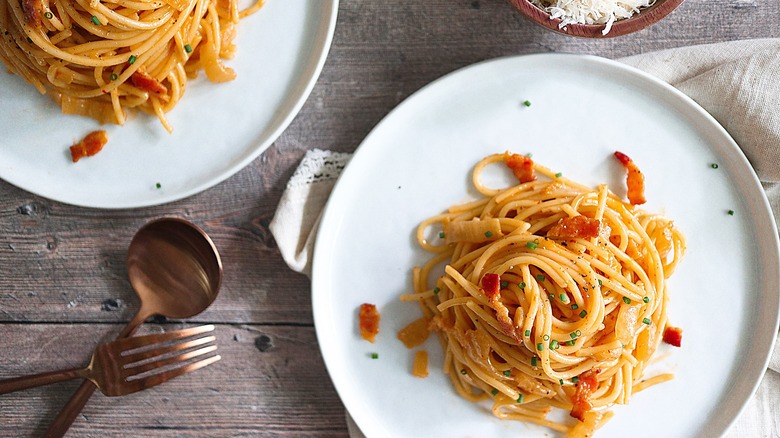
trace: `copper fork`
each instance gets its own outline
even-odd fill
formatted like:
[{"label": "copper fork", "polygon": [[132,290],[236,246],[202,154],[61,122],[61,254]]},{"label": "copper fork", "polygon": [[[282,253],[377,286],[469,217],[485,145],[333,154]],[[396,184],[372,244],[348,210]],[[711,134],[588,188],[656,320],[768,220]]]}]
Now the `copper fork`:
[{"label": "copper fork", "polygon": [[90,364],[85,368],[78,368],[38,374],[29,376],[0,380],[0,394],[8,393],[72,379],[81,378],[90,379],[106,396],[118,396],[130,394],[152,387],[179,376],[204,367],[221,359],[219,355],[213,354],[217,349],[215,336],[206,335],[214,330],[214,325],[205,325],[176,331],[126,338],[98,346],[94,352]]}]

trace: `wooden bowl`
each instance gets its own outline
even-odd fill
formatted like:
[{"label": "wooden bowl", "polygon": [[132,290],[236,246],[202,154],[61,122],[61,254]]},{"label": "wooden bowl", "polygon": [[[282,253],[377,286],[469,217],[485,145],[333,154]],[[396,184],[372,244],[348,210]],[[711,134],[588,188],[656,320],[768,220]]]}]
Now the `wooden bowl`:
[{"label": "wooden bowl", "polygon": [[632,33],[643,29],[661,20],[679,6],[685,0],[657,0],[653,5],[626,19],[615,21],[606,36],[602,33],[606,25],[570,24],[563,28],[559,27],[561,19],[550,19],[550,14],[536,6],[529,0],[507,0],[527,18],[540,26],[559,33],[572,36],[588,38],[604,38],[615,37]]}]

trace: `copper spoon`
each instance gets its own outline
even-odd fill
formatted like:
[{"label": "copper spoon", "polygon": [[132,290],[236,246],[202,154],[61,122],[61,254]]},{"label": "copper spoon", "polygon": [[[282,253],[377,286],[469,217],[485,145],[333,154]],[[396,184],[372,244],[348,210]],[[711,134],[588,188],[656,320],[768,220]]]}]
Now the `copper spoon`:
[{"label": "copper spoon", "polygon": [[[174,218],[162,218],[145,224],[135,235],[128,250],[127,267],[130,281],[141,302],[140,309],[117,338],[130,336],[149,317],[157,315],[178,319],[190,318],[204,311],[216,298],[222,281],[222,264],[218,251],[206,233],[190,222]],[[63,437],[97,387],[86,379],[58,415],[44,436],[49,437]]]}]

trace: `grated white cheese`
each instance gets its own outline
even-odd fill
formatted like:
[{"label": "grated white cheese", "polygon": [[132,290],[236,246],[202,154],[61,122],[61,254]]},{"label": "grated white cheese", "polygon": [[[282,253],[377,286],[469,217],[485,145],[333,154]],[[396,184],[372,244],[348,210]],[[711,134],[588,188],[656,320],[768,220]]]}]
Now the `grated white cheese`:
[{"label": "grated white cheese", "polygon": [[552,19],[561,19],[560,28],[564,28],[570,24],[605,24],[602,34],[607,35],[615,21],[628,18],[639,12],[640,8],[645,8],[654,4],[656,0],[529,0],[535,5],[549,13]]}]

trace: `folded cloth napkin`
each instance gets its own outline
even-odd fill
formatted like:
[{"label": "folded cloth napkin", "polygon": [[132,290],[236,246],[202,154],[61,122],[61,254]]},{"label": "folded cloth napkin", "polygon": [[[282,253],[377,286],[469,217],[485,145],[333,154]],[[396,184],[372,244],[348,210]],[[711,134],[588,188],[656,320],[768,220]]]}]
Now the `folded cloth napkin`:
[{"label": "folded cloth napkin", "polygon": [[[780,222],[780,104],[776,101],[780,93],[780,38],[729,42],[680,48],[633,56],[618,60],[656,76],[672,85],[696,101],[718,120],[729,132],[740,146],[755,169],[770,201],[776,221]],[[320,215],[335,181],[352,155],[315,149],[308,151],[287,186],[270,227],[285,260],[292,269],[311,276],[311,256]],[[780,338],[764,378],[756,394],[726,437],[760,436],[765,437],[780,437],[780,424],[776,421],[780,408]],[[362,437],[362,433],[347,414],[347,423],[351,437]]]}]

